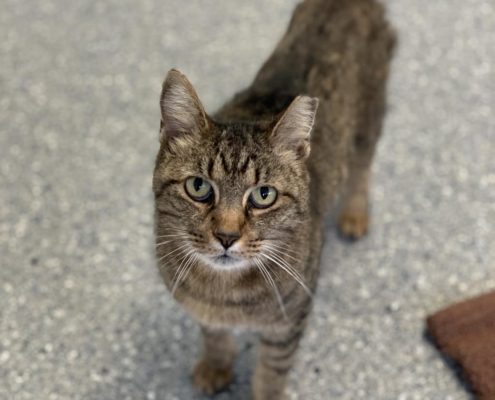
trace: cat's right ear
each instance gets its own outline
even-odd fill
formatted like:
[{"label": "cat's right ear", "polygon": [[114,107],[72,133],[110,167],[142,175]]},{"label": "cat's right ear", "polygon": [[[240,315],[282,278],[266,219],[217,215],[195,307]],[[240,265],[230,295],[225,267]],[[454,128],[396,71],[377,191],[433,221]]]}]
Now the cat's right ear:
[{"label": "cat's right ear", "polygon": [[163,84],[160,100],[161,115],[160,136],[160,142],[181,141],[181,139],[189,140],[192,135],[199,135],[201,131],[208,127],[208,120],[206,114],[194,88],[185,75],[175,69],[171,69],[168,73]]}]

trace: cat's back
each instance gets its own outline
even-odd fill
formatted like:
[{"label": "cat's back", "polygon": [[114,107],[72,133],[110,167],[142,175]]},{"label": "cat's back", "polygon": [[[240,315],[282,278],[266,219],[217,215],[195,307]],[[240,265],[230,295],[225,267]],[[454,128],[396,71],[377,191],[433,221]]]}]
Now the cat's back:
[{"label": "cat's back", "polygon": [[306,0],[298,5],[286,33],[270,57],[263,66],[250,87],[239,93],[218,112],[217,117],[232,120],[271,119],[284,110],[297,95],[304,94],[319,98],[319,107],[311,140],[312,144],[311,154],[308,160],[313,186],[314,207],[318,213],[324,213],[346,173],[349,160],[356,138],[365,135],[369,125],[373,123],[373,114],[382,115],[389,62],[392,56],[396,36],[386,20],[383,6],[376,0]]}]

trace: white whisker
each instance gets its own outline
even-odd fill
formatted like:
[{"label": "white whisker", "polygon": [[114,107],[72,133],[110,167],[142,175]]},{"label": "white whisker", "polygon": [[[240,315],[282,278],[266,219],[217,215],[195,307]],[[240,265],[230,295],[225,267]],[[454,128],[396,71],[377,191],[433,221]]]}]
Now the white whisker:
[{"label": "white whisker", "polygon": [[[291,251],[289,248],[285,248],[277,245],[271,242],[264,244],[264,246],[268,248],[274,252],[281,255],[282,256],[286,256],[297,262],[301,262],[301,260],[291,255]],[[296,254],[294,253],[292,252],[292,254]]]},{"label": "white whisker", "polygon": [[182,265],[186,262],[187,258],[193,251],[192,249],[187,249],[180,253],[180,254],[182,257],[177,261],[179,264],[179,265],[176,270],[173,277],[172,278],[172,282],[176,283],[176,278],[180,272],[182,268]]},{"label": "white whisker", "polygon": [[305,282],[302,276],[292,267],[284,260],[270,250],[265,248],[268,254],[264,253],[259,253],[264,257],[268,259],[281,268],[285,271],[296,280],[307,293],[312,298],[312,293]]},{"label": "white whisker", "polygon": [[189,270],[192,266],[194,263],[196,259],[196,257],[193,250],[191,250],[186,256],[187,260],[188,259],[182,268],[175,282],[171,291],[172,296],[174,296],[175,292],[178,287],[181,280],[186,277]]},{"label": "white whisker", "polygon": [[155,245],[156,247],[170,243],[178,241],[175,239],[171,239],[173,240],[169,240],[162,242],[158,243]]},{"label": "white whisker", "polygon": [[181,233],[179,234],[173,234],[161,235],[155,237],[157,238],[174,237],[185,238],[190,236],[185,233]]},{"label": "white whisker", "polygon": [[167,257],[175,253],[180,250],[182,250],[188,247],[190,245],[187,243],[185,243],[170,252],[163,256],[158,259],[158,262]]},{"label": "white whisker", "polygon": [[[185,253],[186,253],[189,251],[187,247],[184,247],[180,249],[180,251],[175,253],[172,257],[175,258],[178,256],[181,257],[181,256],[183,257]],[[161,261],[165,256],[157,260],[159,270],[162,270],[166,265],[167,264],[161,263]],[[179,261],[183,259],[182,257]],[[168,255],[171,253],[167,254]]]},{"label": "white whisker", "polygon": [[280,308],[285,319],[288,320],[288,318],[283,300],[277,287],[275,282],[269,272],[269,271],[260,259],[254,257],[254,261],[264,278],[269,284],[273,289],[275,294],[276,299],[279,304]]}]

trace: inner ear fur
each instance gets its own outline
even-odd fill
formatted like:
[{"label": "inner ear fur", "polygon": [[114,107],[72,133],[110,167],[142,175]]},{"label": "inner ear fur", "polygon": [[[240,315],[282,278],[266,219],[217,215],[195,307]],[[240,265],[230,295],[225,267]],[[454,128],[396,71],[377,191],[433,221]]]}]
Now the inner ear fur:
[{"label": "inner ear fur", "polygon": [[307,96],[299,96],[295,98],[276,123],[271,133],[270,140],[275,149],[279,149],[294,152],[298,158],[306,158],[310,152],[310,134],[314,124],[316,112],[318,107],[318,99]]},{"label": "inner ear fur", "polygon": [[203,106],[194,88],[186,76],[176,69],[173,69],[168,72],[163,84],[160,100],[161,117],[160,132],[160,142],[179,139],[191,135],[199,134],[203,130],[208,129],[208,119]]}]

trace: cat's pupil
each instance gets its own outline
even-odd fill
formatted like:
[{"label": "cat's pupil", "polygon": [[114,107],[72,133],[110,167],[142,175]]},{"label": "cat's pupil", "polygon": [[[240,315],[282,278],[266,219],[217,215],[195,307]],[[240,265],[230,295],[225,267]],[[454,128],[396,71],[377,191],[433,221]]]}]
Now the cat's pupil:
[{"label": "cat's pupil", "polygon": [[268,197],[269,193],[269,188],[267,187],[261,187],[260,190],[260,195],[264,200]]},{"label": "cat's pupil", "polygon": [[199,191],[203,185],[203,180],[204,179],[196,177],[198,178],[195,178],[193,184],[195,191]]}]

